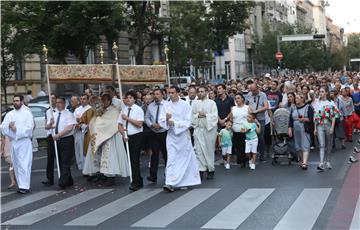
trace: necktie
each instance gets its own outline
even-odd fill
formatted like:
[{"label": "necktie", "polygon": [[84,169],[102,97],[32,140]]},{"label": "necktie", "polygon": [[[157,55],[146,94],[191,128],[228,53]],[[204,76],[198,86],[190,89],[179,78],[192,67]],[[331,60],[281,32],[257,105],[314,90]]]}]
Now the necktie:
[{"label": "necktie", "polygon": [[59,112],[59,114],[57,118],[55,130],[55,134],[58,134],[58,128],[61,114],[61,112]]},{"label": "necktie", "polygon": [[155,123],[158,123],[159,111],[160,107],[160,103],[157,103],[157,107],[156,114]]},{"label": "necktie", "polygon": [[[130,113],[131,109],[131,107],[129,107],[128,110],[127,117],[129,118]],[[126,130],[128,130],[128,119],[126,122]]]},{"label": "necktie", "polygon": [[190,107],[192,104],[192,100],[190,100]]}]

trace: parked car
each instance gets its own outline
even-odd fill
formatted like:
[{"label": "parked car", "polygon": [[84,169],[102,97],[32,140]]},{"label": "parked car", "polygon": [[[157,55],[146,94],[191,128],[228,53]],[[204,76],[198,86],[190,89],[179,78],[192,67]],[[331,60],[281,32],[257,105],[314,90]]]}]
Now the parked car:
[{"label": "parked car", "polygon": [[[47,109],[49,106],[49,104],[31,103],[32,104],[28,104],[28,106],[32,113],[34,117],[35,123],[35,127],[33,135],[36,139],[42,139],[47,137],[47,134],[45,128],[45,113]],[[14,109],[13,106],[11,106],[5,111],[1,114],[1,119],[3,120],[7,112],[8,112]]]},{"label": "parked car", "polygon": [[191,82],[195,81],[195,78],[191,76],[180,76],[178,77],[171,77],[170,80],[171,85],[176,85],[181,88],[185,88],[189,85],[190,85]]},{"label": "parked car", "polygon": [[[37,97],[29,101],[29,104],[49,104],[49,97],[47,96],[39,96],[41,97]],[[65,95],[67,96],[62,96],[60,97],[64,97],[66,102],[65,107],[66,109],[70,104],[70,102],[71,96]]]}]

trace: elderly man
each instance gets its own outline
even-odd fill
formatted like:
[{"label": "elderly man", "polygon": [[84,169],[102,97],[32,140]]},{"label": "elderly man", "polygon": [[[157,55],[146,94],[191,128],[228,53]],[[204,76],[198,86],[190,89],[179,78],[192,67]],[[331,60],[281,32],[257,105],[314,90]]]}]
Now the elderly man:
[{"label": "elderly man", "polygon": [[30,183],[32,160],[32,143],[31,139],[33,134],[34,125],[34,121],[33,116],[31,112],[24,104],[24,97],[20,95],[15,95],[13,99],[13,105],[15,109],[9,112],[5,117],[3,122],[1,126],[2,133],[10,139],[12,143],[11,149],[13,165],[17,182],[19,187],[18,193],[25,194],[29,191],[30,187]]}]

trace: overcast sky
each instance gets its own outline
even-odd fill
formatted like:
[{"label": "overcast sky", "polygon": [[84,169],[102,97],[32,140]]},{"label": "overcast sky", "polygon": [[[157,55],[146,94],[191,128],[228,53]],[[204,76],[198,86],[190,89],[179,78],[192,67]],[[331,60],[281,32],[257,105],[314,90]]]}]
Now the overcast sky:
[{"label": "overcast sky", "polygon": [[359,34],[360,30],[360,0],[328,0],[330,6],[326,8],[326,14],[332,19],[334,24],[345,29],[345,33],[358,32]]}]

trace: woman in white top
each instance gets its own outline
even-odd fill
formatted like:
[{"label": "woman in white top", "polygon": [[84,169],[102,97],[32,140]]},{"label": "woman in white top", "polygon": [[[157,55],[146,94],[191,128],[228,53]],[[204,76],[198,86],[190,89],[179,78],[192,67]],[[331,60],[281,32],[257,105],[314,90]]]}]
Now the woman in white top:
[{"label": "woman in white top", "polygon": [[315,129],[314,134],[317,135],[320,148],[320,162],[317,168],[320,171],[324,171],[325,167],[328,169],[332,168],[330,161],[332,147],[332,143],[335,123],[335,116],[338,112],[334,102],[329,99],[329,93],[327,87],[321,87],[319,91],[319,99],[313,104],[314,112],[314,117]]},{"label": "woman in white top", "polygon": [[245,167],[246,160],[245,155],[245,133],[240,132],[243,127],[243,125],[246,121],[247,120],[247,116],[252,112],[250,107],[249,106],[245,104],[245,100],[244,96],[240,93],[235,94],[235,101],[236,105],[232,107],[230,117],[231,120],[232,118],[233,126],[232,125],[233,133],[233,145],[234,151],[237,157],[237,163],[241,165],[241,167]]}]

